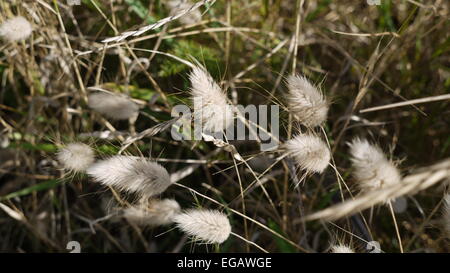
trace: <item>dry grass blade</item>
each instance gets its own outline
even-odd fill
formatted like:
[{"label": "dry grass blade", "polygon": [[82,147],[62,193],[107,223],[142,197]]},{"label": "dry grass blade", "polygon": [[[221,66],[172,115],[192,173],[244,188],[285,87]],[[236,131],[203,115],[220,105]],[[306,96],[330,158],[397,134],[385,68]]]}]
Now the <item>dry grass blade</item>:
[{"label": "dry grass blade", "polygon": [[426,189],[434,185],[439,182],[450,178],[450,158],[444,161],[421,169],[415,173],[403,178],[402,182],[379,190],[369,192],[356,198],[312,214],[305,217],[303,221],[320,220],[333,221],[356,213],[376,205],[386,202],[386,200],[394,199],[407,194],[413,194]]},{"label": "dry grass blade", "polygon": [[178,13],[172,16],[167,17],[160,20],[155,23],[141,28],[135,31],[128,31],[121,34],[117,36],[105,39],[102,41],[103,43],[118,42],[122,41],[126,39],[131,36],[139,36],[146,32],[160,27],[185,15],[190,12],[193,11],[206,4],[215,2],[215,0],[204,0],[196,3],[191,7],[187,9],[182,10]]},{"label": "dry grass blade", "polygon": [[171,127],[174,123],[180,119],[182,117],[178,117],[173,119],[159,124],[155,126],[145,130],[139,133],[135,136],[131,136],[126,139],[122,144],[122,146],[120,150],[119,149],[119,154],[121,153],[128,147],[135,142],[145,137],[150,137],[155,135],[166,130]]},{"label": "dry grass blade", "polygon": [[25,218],[23,214],[19,213],[16,211],[7,206],[2,203],[0,203],[0,208],[7,214],[12,218],[16,220],[21,222],[25,221]]},{"label": "dry grass blade", "polygon": [[450,98],[450,94],[444,94],[446,95],[442,95],[424,98],[409,100],[407,101],[390,104],[373,107],[360,110],[359,112],[362,113],[377,111],[382,110],[411,105],[425,103],[436,101],[445,100],[449,100]]},{"label": "dry grass blade", "polygon": [[399,37],[400,36],[396,33],[394,32],[390,32],[372,33],[351,33],[334,30],[330,30],[333,32],[339,34],[353,36],[371,37],[383,36],[387,35],[391,35],[395,37]]}]

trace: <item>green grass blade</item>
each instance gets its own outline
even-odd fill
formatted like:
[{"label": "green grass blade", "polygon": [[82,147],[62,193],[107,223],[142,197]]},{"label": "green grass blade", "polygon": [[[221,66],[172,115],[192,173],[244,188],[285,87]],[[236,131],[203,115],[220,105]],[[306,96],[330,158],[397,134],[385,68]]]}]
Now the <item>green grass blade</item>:
[{"label": "green grass blade", "polygon": [[53,179],[54,180],[49,180],[29,187],[22,189],[12,193],[6,195],[2,197],[0,197],[0,201],[6,200],[17,197],[24,196],[31,194],[31,193],[45,190],[49,189],[54,188],[61,184],[59,180]]}]

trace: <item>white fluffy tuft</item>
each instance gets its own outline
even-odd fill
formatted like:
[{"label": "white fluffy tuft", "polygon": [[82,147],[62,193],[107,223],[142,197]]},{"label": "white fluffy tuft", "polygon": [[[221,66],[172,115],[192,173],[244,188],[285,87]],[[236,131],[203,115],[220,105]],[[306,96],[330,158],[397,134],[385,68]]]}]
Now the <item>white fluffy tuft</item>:
[{"label": "white fluffy tuft", "polygon": [[13,42],[14,41],[19,41],[27,39],[32,33],[33,29],[32,26],[28,20],[21,16],[18,16],[7,20],[1,24],[0,29],[0,36],[2,36],[5,40]]},{"label": "white fluffy tuft", "polygon": [[303,76],[291,76],[288,77],[287,83],[289,91],[287,97],[289,112],[294,115],[295,118],[303,124],[310,127],[318,126],[324,123],[327,117],[328,110],[329,106],[327,101],[323,94]]},{"label": "white fluffy tuft", "polygon": [[[166,2],[165,3],[170,11],[170,15],[175,15],[179,13],[183,10],[191,8],[194,4],[190,2],[192,1],[184,0],[170,0]],[[197,23],[201,21],[202,15],[199,9],[197,9],[190,12],[183,16],[178,19],[181,24],[189,25]]]},{"label": "white fluffy tuft", "polygon": [[351,159],[354,170],[353,175],[358,183],[360,190],[365,192],[381,188],[385,186],[393,185],[401,181],[401,176],[399,171],[395,165],[390,161],[386,157],[379,147],[370,143],[364,139],[355,138],[349,145],[350,147]]},{"label": "white fluffy tuft", "polygon": [[147,207],[135,206],[130,207],[123,210],[123,217],[129,221],[137,225],[142,226],[156,226],[167,225],[173,223],[173,217],[179,213],[181,209],[179,204],[175,200],[169,199],[163,199],[161,200],[152,200]]},{"label": "white fluffy tuft", "polygon": [[139,108],[137,104],[132,101],[124,96],[102,92],[96,92],[88,96],[88,104],[90,108],[112,119],[119,120],[123,120],[135,117],[138,115]]},{"label": "white fluffy tuft", "polygon": [[213,79],[209,73],[202,68],[198,67],[195,67],[189,76],[192,86],[191,90],[194,107],[194,116],[196,120],[200,119],[204,129],[214,133],[215,132],[220,132],[227,128],[233,121],[233,112],[232,107],[228,104],[226,95],[219,86]]},{"label": "white fluffy tuft", "polygon": [[337,245],[332,246],[331,251],[333,253],[354,253],[354,251],[348,246],[341,244]]},{"label": "white fluffy tuft", "polygon": [[155,162],[142,158],[127,156],[114,156],[108,159],[100,161],[90,166],[87,170],[87,174],[94,178],[95,181],[107,186],[111,186],[128,193],[132,193],[144,198],[148,198],[159,194],[165,191],[171,183],[169,175],[165,168]]},{"label": "white fluffy tuft", "polygon": [[302,170],[306,170],[313,173],[322,173],[327,167],[329,163],[331,157],[330,152],[325,142],[318,137],[310,134],[300,134],[285,143],[285,147],[288,154],[294,158],[297,164]]},{"label": "white fluffy tuft", "polygon": [[207,243],[223,243],[229,236],[231,232],[231,226],[226,215],[218,211],[214,210],[195,209],[191,209],[175,216],[174,221],[180,229],[189,235],[196,241],[201,241]]},{"label": "white fluffy tuft", "polygon": [[93,150],[88,145],[81,143],[70,143],[63,148],[58,151],[57,156],[58,161],[62,164],[65,169],[71,171],[80,172],[85,171],[88,167],[94,163],[95,159],[95,155]]}]

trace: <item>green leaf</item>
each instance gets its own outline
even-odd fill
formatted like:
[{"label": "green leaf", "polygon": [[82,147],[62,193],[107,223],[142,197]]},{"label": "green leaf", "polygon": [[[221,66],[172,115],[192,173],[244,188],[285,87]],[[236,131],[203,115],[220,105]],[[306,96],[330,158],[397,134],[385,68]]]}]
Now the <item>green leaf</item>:
[{"label": "green leaf", "polygon": [[14,143],[10,144],[9,148],[18,148],[26,150],[37,151],[42,151],[50,153],[53,153],[57,151],[58,149],[56,145],[48,143],[40,143],[34,144],[26,142],[22,143],[20,143],[18,144]]},{"label": "green leaf", "polygon": [[[279,237],[274,235],[273,237],[278,248],[282,253],[296,253],[297,251],[293,246],[288,243],[283,239]],[[269,219],[268,226],[269,228],[278,233],[284,236],[285,236],[278,224],[276,223],[271,219]]]},{"label": "green leaf", "polygon": [[17,197],[21,196],[25,196],[30,194],[34,192],[41,191],[49,189],[56,187],[62,183],[58,180],[54,179],[53,180],[49,180],[29,187],[22,189],[12,193],[6,195],[2,197],[0,197],[0,201],[6,200]]},{"label": "green leaf", "polygon": [[330,204],[333,196],[339,191],[339,189],[336,185],[334,188],[334,189],[329,192],[325,197],[321,199],[319,204],[318,205],[317,209],[319,209],[319,210],[324,208]]},{"label": "green leaf", "polygon": [[138,16],[142,19],[146,20],[146,22],[150,24],[156,22],[156,19],[153,17],[149,15],[149,12],[147,8],[138,0],[125,0],[125,1]]},{"label": "green leaf", "polygon": [[438,47],[435,51],[432,56],[432,58],[435,58],[441,55],[450,51],[450,37],[448,37],[444,43],[438,46]]},{"label": "green leaf", "polygon": [[331,4],[331,0],[321,0],[323,1],[319,1],[319,2],[316,9],[308,13],[306,17],[305,21],[309,22],[319,17],[320,13],[321,14],[328,9],[329,9],[329,5]]},{"label": "green leaf", "polygon": [[392,11],[391,2],[389,1],[381,1],[381,5],[378,6],[382,16],[380,16],[379,22],[381,30],[385,30],[387,29],[390,31],[396,31],[396,27],[395,27],[392,15]]},{"label": "green leaf", "polygon": [[[218,72],[218,60],[220,60],[219,53],[215,50],[211,48],[205,47],[193,41],[188,41],[182,40],[176,43],[170,53],[183,59],[189,60],[195,59],[206,66],[207,70],[214,76],[217,76]],[[175,75],[182,72],[188,68],[185,64],[169,59],[165,59],[160,68],[159,76],[164,77]]]},{"label": "green leaf", "polygon": [[116,155],[120,149],[120,148],[115,146],[103,144],[97,147],[98,151],[102,153],[102,154],[109,155]]},{"label": "green leaf", "polygon": [[[97,11],[95,10],[97,10],[95,6],[96,5],[102,10],[104,9],[103,4],[96,0],[82,0],[82,3],[88,7],[89,9]],[[95,5],[93,4],[94,2],[95,4]]]},{"label": "green leaf", "polygon": [[[151,89],[145,88],[141,88],[137,86],[133,85],[129,85],[127,86],[123,85],[119,85],[115,83],[111,82],[103,83],[103,87],[109,90],[114,91],[118,91],[122,93],[123,93],[127,88],[129,92],[131,97],[137,99],[145,100],[146,101],[150,100],[153,96],[158,94],[157,92]],[[182,97],[179,97],[175,95],[169,95],[167,98],[170,103],[173,104],[181,103],[186,104],[188,103],[186,99]],[[157,100],[157,102],[162,102],[162,100],[160,96]]]}]

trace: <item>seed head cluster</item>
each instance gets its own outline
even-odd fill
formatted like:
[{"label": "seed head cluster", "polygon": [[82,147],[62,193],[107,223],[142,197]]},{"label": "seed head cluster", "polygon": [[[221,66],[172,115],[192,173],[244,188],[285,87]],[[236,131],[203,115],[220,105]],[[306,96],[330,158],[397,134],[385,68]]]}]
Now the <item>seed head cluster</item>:
[{"label": "seed head cluster", "polygon": [[193,240],[211,244],[216,243],[223,243],[229,236],[231,232],[231,225],[226,215],[218,211],[214,210],[195,209],[191,209],[175,216],[174,221],[179,228],[186,233],[191,236]]},{"label": "seed head cluster", "polygon": [[285,143],[285,148],[288,154],[294,158],[296,162],[300,169],[305,170],[311,173],[322,173],[327,167],[329,163],[331,157],[330,152],[325,142],[318,137],[312,134],[300,134]]},{"label": "seed head cluster", "polygon": [[288,104],[288,108],[290,112],[298,121],[306,126],[311,127],[319,126],[325,122],[327,117],[329,105],[326,99],[320,90],[308,81],[307,77],[296,75],[298,76],[288,76],[287,83],[289,91],[287,95]]},{"label": "seed head cluster", "polygon": [[87,174],[93,178],[96,181],[106,186],[110,186],[118,189],[124,192],[135,194],[145,199],[154,196],[158,195],[165,191],[171,184],[169,175],[166,169],[157,163],[143,158],[117,155],[107,159],[96,162],[87,169]]},{"label": "seed head cluster", "polygon": [[348,246],[343,244],[340,244],[332,246],[331,251],[333,253],[354,253],[354,251]]},{"label": "seed head cluster", "polygon": [[200,67],[195,67],[192,71],[189,78],[192,86],[191,89],[192,99],[194,106],[194,118],[201,121],[203,128],[211,133],[220,132],[224,130],[233,123],[233,112],[232,107],[228,104],[226,95],[223,91],[207,71]]},{"label": "seed head cluster", "polygon": [[88,96],[88,104],[90,108],[99,113],[105,116],[114,120],[124,120],[132,118],[137,116],[139,109],[138,105],[129,99],[124,96],[117,94],[112,94],[104,92],[96,92]]},{"label": "seed head cluster", "polygon": [[57,156],[58,161],[63,165],[64,169],[71,171],[78,172],[82,172],[86,170],[90,166],[94,163],[95,159],[95,155],[91,147],[85,144],[81,143],[70,143],[58,151]]},{"label": "seed head cluster", "polygon": [[171,199],[163,199],[161,200],[155,199],[150,201],[149,205],[132,206],[127,208],[123,210],[123,216],[129,221],[139,226],[151,226],[149,227],[167,225],[172,224],[174,216],[180,212],[180,205],[175,200]]},{"label": "seed head cluster", "polygon": [[8,41],[13,42],[24,40],[28,38],[33,33],[33,28],[30,22],[25,18],[21,16],[17,16],[3,22],[0,26],[0,37]]},{"label": "seed head cluster", "polygon": [[386,157],[381,149],[376,145],[370,143],[365,139],[356,138],[349,144],[350,148],[351,160],[353,167],[353,175],[361,191],[365,192],[382,188],[382,187],[395,184],[401,182],[401,176],[399,171],[395,165]]}]

